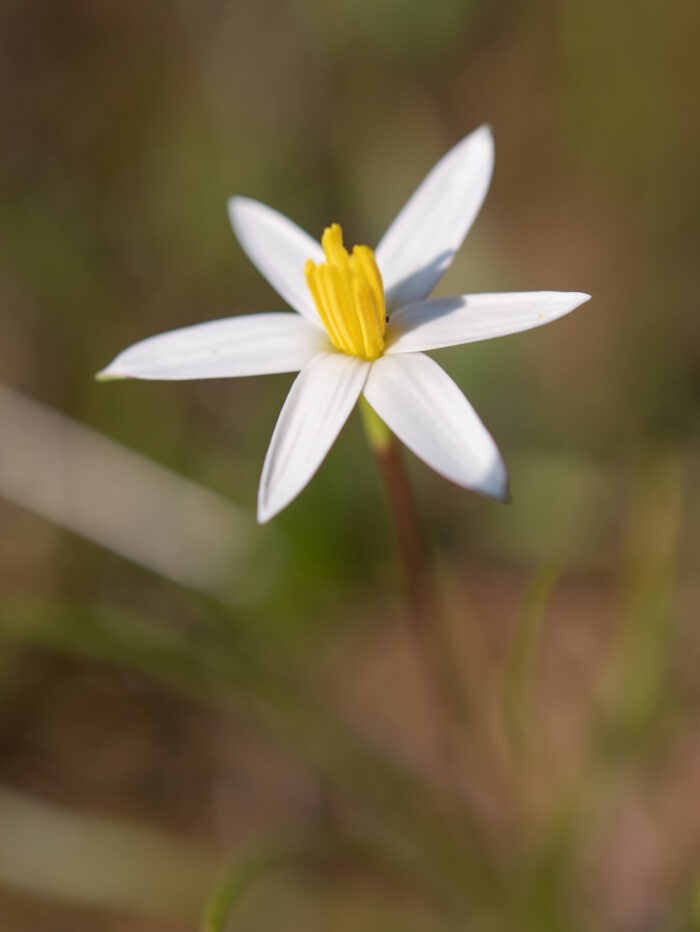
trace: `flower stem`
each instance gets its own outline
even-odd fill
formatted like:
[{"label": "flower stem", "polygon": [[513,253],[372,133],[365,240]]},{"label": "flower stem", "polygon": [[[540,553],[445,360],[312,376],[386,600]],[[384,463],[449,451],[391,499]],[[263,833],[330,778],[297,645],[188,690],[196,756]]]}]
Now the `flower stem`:
[{"label": "flower stem", "polygon": [[427,545],[420,524],[412,492],[396,440],[393,435],[363,397],[360,407],[368,440],[382,475],[393,518],[404,575],[409,609],[414,626],[422,630],[429,622],[435,606],[435,595]]},{"label": "flower stem", "polygon": [[403,572],[412,634],[435,709],[438,724],[437,737],[445,769],[452,780],[457,781],[457,763],[449,732],[459,705],[454,689],[454,661],[450,647],[445,641],[428,546],[418,515],[412,491],[396,439],[363,397],[360,408],[367,437],[383,478],[392,515]]}]

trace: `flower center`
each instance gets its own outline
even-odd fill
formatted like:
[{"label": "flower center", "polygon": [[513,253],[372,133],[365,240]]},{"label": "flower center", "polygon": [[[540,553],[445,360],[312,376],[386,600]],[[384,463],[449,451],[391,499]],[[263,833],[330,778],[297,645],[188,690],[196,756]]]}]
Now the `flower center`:
[{"label": "flower center", "polygon": [[386,311],[383,285],[373,252],[368,246],[354,246],[351,256],[343,246],[341,227],[336,223],[324,230],[321,243],[327,261],[317,266],[310,258],[305,265],[306,281],[323,324],[334,346],[342,352],[370,361],[377,359],[384,352],[386,323]]}]

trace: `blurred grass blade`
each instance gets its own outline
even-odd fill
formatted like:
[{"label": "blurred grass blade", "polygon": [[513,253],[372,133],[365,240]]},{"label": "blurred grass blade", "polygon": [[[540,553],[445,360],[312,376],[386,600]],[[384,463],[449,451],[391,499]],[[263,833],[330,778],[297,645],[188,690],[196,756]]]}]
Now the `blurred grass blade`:
[{"label": "blurred grass blade", "polygon": [[654,723],[667,720],[663,712],[673,703],[670,676],[674,642],[678,632],[675,608],[676,577],[684,500],[684,473],[681,458],[673,452],[658,452],[643,461],[638,470],[632,492],[623,548],[622,586],[620,595],[622,623],[616,648],[612,653],[605,690],[604,737],[621,742],[624,748],[628,741],[643,743],[654,738]]},{"label": "blurred grass blade", "polygon": [[547,607],[561,572],[559,567],[549,563],[543,565],[534,575],[525,593],[511,638],[505,668],[503,691],[503,705],[506,728],[514,750],[523,751],[531,740],[535,712],[534,705],[541,644]]},{"label": "blurred grass blade", "polygon": [[299,846],[281,845],[257,852],[241,860],[229,870],[223,880],[215,889],[206,905],[201,926],[201,932],[224,932],[226,922],[241,898],[246,892],[260,877],[292,860],[296,856],[306,853]]},{"label": "blurred grass blade", "polygon": [[[222,629],[216,635],[193,638],[191,632],[162,627],[130,614],[101,607],[61,604],[36,598],[0,600],[0,646],[32,647],[115,664],[155,679],[193,698],[225,704],[234,696],[238,712],[244,709],[261,732],[283,742],[305,765],[351,796],[359,805],[381,813],[381,831],[372,833],[372,852],[404,875],[409,876],[415,889],[440,890],[443,897],[451,896],[473,904],[499,895],[493,868],[471,813],[465,809],[457,813],[446,809],[434,799],[432,787],[406,767],[374,748],[312,694],[307,694],[287,678],[283,666],[269,663],[244,632],[234,648],[233,640],[221,641]],[[366,841],[361,820],[353,827],[359,843]],[[237,629],[230,625],[225,629],[234,638]]]},{"label": "blurred grass blade", "polygon": [[236,670],[235,655],[228,662],[217,649],[208,650],[201,642],[195,650],[186,635],[174,629],[156,625],[147,620],[129,613],[99,606],[83,606],[33,598],[0,600],[0,644],[37,648],[77,657],[114,664],[166,683],[172,687],[196,696],[213,692],[226,680],[222,671]]},{"label": "blurred grass blade", "polygon": [[221,859],[212,851],[124,821],[79,813],[0,786],[0,883],[40,895],[87,905],[124,909],[181,919],[195,918],[200,911],[213,875],[220,870]]},{"label": "blurred grass blade", "polygon": [[204,593],[239,599],[244,594],[253,595],[250,585],[240,585],[251,576],[244,571],[255,528],[254,521],[226,499],[50,409],[0,385],[0,435],[3,441],[0,456],[0,495],[153,572]]}]

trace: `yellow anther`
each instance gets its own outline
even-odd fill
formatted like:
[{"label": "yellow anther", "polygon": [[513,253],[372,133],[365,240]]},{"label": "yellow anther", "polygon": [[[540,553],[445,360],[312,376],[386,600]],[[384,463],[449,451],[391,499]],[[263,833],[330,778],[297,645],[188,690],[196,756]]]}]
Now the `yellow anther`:
[{"label": "yellow anther", "polygon": [[371,249],[365,246],[355,246],[351,257],[343,246],[342,229],[337,223],[324,230],[321,242],[326,261],[318,266],[309,258],[305,267],[306,281],[322,322],[334,346],[340,351],[370,361],[377,359],[383,353],[386,324],[385,298],[381,276]]},{"label": "yellow anther", "polygon": [[370,289],[379,326],[383,335],[385,328],[385,321],[386,317],[384,292],[381,276],[377,267],[373,252],[368,246],[354,246],[351,262],[366,281]]}]

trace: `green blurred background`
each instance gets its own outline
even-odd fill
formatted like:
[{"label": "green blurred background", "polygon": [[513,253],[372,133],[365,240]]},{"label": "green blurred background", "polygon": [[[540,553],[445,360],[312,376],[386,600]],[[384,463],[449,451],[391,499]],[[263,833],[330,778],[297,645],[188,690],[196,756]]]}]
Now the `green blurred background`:
[{"label": "green blurred background", "polygon": [[[199,550],[185,533],[170,580],[94,544],[109,528],[77,536],[47,518],[42,489],[59,478],[63,514],[72,514],[88,491],[80,435],[69,449],[49,430],[40,454],[30,440],[47,424],[2,416],[14,394],[0,396],[0,931],[196,929],[208,901],[208,929],[294,930],[700,930],[699,430],[700,126],[700,5],[684,0],[430,0],[214,0],[129,4],[108,0],[0,0],[0,382],[217,493],[211,509],[238,522],[215,552],[232,573],[193,571]],[[282,307],[235,241],[226,219],[226,197],[239,192],[271,204],[317,236],[334,219],[350,241],[373,244],[437,157],[483,121],[494,127],[497,163],[490,196],[438,293],[552,289],[590,291],[593,301],[549,328],[438,354],[492,431],[510,468],[513,504],[504,508],[451,486],[407,455],[420,509],[431,536],[465,713],[451,728],[458,765],[447,775],[436,746],[433,709],[403,615],[401,584],[380,483],[357,417],[352,418],[312,485],[269,528],[251,522],[262,459],[291,376],[192,383],[95,384],[92,375],[124,347],[153,333],[213,318]],[[107,445],[94,489],[97,524],[123,521],[127,549],[170,527],[169,514],[128,512]],[[21,505],[3,484],[3,461],[25,480]]]}]

